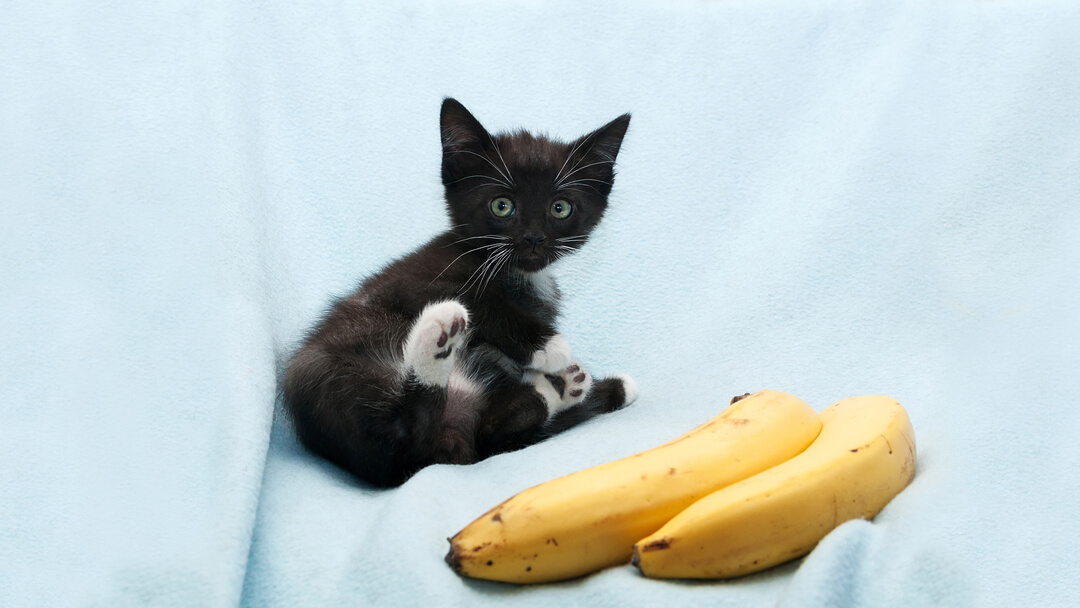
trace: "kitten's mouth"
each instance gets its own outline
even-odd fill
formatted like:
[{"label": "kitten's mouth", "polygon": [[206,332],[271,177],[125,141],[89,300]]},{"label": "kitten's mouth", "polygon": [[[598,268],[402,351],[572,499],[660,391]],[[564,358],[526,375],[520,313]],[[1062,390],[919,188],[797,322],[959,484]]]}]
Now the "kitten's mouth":
[{"label": "kitten's mouth", "polygon": [[523,270],[529,272],[535,272],[545,267],[548,263],[548,259],[540,253],[534,251],[523,254],[518,257],[517,265]]}]

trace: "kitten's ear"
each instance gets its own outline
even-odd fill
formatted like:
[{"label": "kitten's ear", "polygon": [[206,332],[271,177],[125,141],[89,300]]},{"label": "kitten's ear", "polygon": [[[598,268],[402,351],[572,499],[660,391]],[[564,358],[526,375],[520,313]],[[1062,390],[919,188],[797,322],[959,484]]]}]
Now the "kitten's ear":
[{"label": "kitten's ear", "polygon": [[440,115],[440,126],[444,155],[470,148],[481,146],[490,139],[489,134],[475,117],[458,101],[448,97],[443,100]]},{"label": "kitten's ear", "polygon": [[444,98],[440,115],[440,124],[443,153],[442,158],[442,180],[444,185],[448,187],[471,175],[483,174],[485,168],[480,164],[486,157],[485,149],[493,139],[474,116],[459,102],[452,98]]},{"label": "kitten's ear", "polygon": [[586,181],[590,188],[603,196],[607,196],[610,192],[614,176],[614,165],[630,120],[630,114],[624,114],[600,128],[580,138],[571,144],[570,170],[564,175],[561,181],[568,185],[573,184],[575,180]]},{"label": "kitten's ear", "polygon": [[631,116],[627,113],[615,119],[596,130],[582,137],[579,141],[583,142],[581,150],[587,150],[586,154],[599,157],[597,161],[604,160],[614,164],[629,124]]}]

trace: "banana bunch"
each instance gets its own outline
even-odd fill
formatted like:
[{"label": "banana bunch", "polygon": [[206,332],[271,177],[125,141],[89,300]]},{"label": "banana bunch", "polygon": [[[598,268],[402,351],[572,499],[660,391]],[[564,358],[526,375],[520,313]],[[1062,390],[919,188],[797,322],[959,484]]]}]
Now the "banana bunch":
[{"label": "banana bunch", "polygon": [[815,411],[801,399],[768,389],[738,401],[709,422],[662,446],[612,462],[587,469],[532,487],[499,504],[450,539],[451,549],[446,560],[458,573],[477,578],[519,583],[555,581],[582,575],[599,569],[629,562],[635,542],[653,532],[685,508],[718,489],[762,472],[802,452],[818,435],[822,426]]},{"label": "banana bunch", "polygon": [[901,405],[886,397],[853,397],[830,406],[819,416],[797,397],[767,389],[738,400],[713,420],[670,442],[641,453],[540,484],[504,501],[451,538],[447,562],[460,574],[476,578],[521,583],[559,581],[632,560],[645,576],[664,578],[721,578],[751,573],[808,553],[831,529],[852,518],[871,518],[912,480],[915,468],[915,443],[912,427]]}]

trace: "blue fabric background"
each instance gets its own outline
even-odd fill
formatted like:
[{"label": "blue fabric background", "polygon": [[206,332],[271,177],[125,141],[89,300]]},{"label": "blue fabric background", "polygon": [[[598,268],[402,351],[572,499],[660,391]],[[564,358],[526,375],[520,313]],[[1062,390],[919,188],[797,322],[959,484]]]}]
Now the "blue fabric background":
[{"label": "blue fabric background", "polygon": [[[1063,606],[1079,604],[1080,396],[1080,5],[1052,1],[816,2],[755,1],[505,2],[494,1],[126,3],[0,2],[0,606],[35,606],[657,605],[680,606]],[[638,403],[537,446],[466,467],[433,466],[394,491],[373,491],[299,449],[275,403],[277,374],[291,350],[332,299],[445,227],[439,178],[438,107],[444,95],[459,97],[492,131],[524,127],[571,139],[629,110],[634,116],[622,151],[610,212],[586,250],[555,267],[566,297],[561,326],[592,373],[629,372],[643,388]],[[906,405],[917,431],[918,476],[874,521],[843,524],[804,560],[734,581],[688,584],[645,580],[627,565],[563,584],[523,588],[461,580],[444,565],[445,539],[495,503],[540,481],[654,446],[716,415],[733,395],[768,387],[797,394],[819,409],[852,394],[887,393]]]}]

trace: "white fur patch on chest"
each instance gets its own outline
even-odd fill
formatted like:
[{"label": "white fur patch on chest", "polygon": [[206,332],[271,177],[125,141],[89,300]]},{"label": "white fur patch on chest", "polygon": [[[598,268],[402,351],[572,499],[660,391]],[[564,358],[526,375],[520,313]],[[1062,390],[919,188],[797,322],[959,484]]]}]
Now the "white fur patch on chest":
[{"label": "white fur patch on chest", "polygon": [[529,272],[523,273],[526,280],[540,299],[550,304],[554,304],[558,301],[560,294],[556,283],[554,277],[549,270],[546,269],[535,272]]}]

